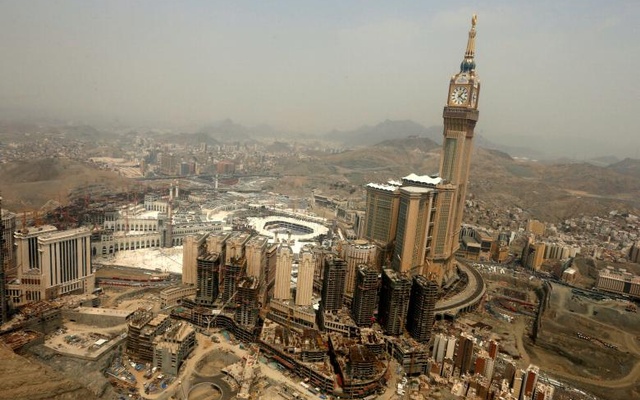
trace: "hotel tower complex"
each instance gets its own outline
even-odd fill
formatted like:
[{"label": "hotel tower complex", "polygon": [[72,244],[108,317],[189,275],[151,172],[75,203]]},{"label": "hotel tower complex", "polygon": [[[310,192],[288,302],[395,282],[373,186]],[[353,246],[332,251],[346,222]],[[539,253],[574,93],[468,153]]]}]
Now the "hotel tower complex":
[{"label": "hotel tower complex", "polygon": [[459,72],[451,77],[443,114],[444,124],[442,155],[439,174],[434,176],[411,174],[398,181],[393,180],[383,184],[371,183],[367,185],[366,225],[364,231],[365,238],[377,244],[382,250],[383,263],[398,273],[411,276],[422,275],[441,285],[456,278],[455,254],[459,246],[458,240],[463,214],[469,174],[474,130],[478,117],[478,107],[480,83],[475,71],[475,53],[476,19],[474,15],[465,53]]}]

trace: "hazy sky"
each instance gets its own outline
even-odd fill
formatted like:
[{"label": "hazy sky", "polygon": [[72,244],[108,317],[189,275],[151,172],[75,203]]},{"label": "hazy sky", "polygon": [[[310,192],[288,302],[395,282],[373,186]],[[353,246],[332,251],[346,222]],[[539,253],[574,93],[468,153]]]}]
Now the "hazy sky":
[{"label": "hazy sky", "polygon": [[249,125],[266,123],[282,129],[311,132],[354,128],[388,119],[412,119],[426,126],[439,125],[450,76],[458,71],[464,52],[472,13],[478,13],[476,63],[482,86],[478,131],[490,140],[547,149],[577,158],[608,153],[639,158],[638,117],[640,113],[640,1],[418,1],[87,1],[5,1],[0,1],[0,113],[67,118],[96,119],[154,126],[192,127],[227,118]]}]

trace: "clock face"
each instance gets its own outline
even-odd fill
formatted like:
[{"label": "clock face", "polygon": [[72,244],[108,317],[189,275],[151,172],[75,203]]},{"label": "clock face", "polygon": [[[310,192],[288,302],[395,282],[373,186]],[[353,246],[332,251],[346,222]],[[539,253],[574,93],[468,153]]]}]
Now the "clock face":
[{"label": "clock face", "polygon": [[474,108],[476,106],[477,98],[477,93],[475,90],[472,95],[472,99],[471,103]]},{"label": "clock face", "polygon": [[468,98],[468,90],[466,87],[462,86],[457,86],[459,87],[455,87],[451,93],[451,97],[450,99],[453,104],[460,105],[466,102]]}]

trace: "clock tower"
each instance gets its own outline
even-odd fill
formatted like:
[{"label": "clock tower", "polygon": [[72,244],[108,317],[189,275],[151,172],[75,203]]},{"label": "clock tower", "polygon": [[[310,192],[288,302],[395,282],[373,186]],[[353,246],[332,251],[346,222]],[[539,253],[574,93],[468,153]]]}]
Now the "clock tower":
[{"label": "clock tower", "polygon": [[465,54],[458,73],[451,77],[446,102],[443,113],[444,125],[440,172],[442,183],[438,185],[438,190],[431,244],[427,247],[426,261],[423,273],[440,282],[447,281],[455,275],[455,254],[459,246],[459,237],[468,183],[474,130],[479,115],[478,108],[480,83],[475,71],[475,43],[477,18],[475,14],[472,18]]}]

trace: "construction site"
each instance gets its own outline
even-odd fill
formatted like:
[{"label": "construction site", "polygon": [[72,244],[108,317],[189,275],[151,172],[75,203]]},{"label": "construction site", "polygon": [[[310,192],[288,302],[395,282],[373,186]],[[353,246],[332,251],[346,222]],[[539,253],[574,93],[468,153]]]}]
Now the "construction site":
[{"label": "construction site", "polygon": [[604,398],[637,398],[640,394],[640,315],[634,311],[627,301],[604,297],[600,294],[595,293],[596,299],[592,298],[587,291],[576,290],[560,284],[553,284],[550,297],[550,305],[542,320],[541,328],[535,343],[525,341],[525,348],[532,362],[547,365],[549,374],[563,380],[576,384]]}]

